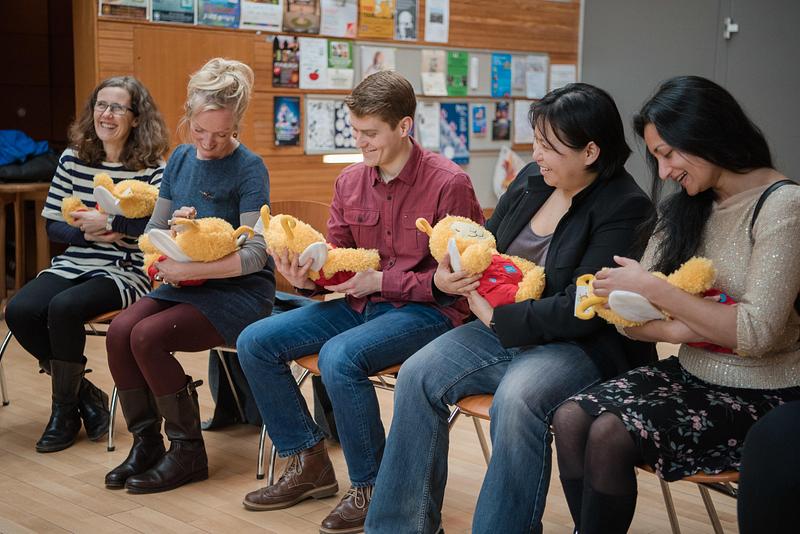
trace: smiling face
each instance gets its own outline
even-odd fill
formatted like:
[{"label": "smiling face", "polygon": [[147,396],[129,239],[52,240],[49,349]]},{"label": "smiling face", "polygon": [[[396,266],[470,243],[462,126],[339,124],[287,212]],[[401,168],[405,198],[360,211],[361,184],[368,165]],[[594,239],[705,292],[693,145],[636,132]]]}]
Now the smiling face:
[{"label": "smiling face", "polygon": [[364,157],[364,164],[371,167],[391,168],[405,155],[404,148],[408,140],[408,135],[411,125],[411,117],[406,117],[400,120],[394,129],[386,122],[374,115],[358,116],[351,113],[351,126],[356,145],[361,151]]},{"label": "smiling face", "polygon": [[721,174],[720,168],[699,157],[684,153],[674,148],[664,141],[653,124],[647,124],[644,128],[644,139],[648,150],[655,159],[658,165],[658,175],[663,180],[671,180],[676,182],[685,190],[688,195],[693,196],[717,185]]},{"label": "smiling face", "polygon": [[[97,136],[103,144],[106,154],[119,154],[125,144],[132,129],[138,125],[138,120],[130,110],[131,106],[131,96],[126,89],[119,87],[106,87],[97,92],[96,103],[107,104],[107,108],[100,112],[95,109],[93,116],[94,127]],[[123,115],[116,115],[112,113],[111,108],[112,103],[127,109]]]},{"label": "smiling face", "polygon": [[533,159],[539,166],[545,182],[552,187],[569,191],[575,191],[586,187],[593,179],[595,175],[587,170],[587,166],[594,162],[599,154],[599,148],[591,141],[586,147],[579,149],[571,148],[559,140],[548,123],[534,128],[534,142]]},{"label": "smiling face", "polygon": [[230,154],[238,145],[235,135],[235,118],[233,112],[229,109],[201,111],[193,115],[190,121],[190,129],[192,140],[196,148],[198,158],[205,160],[221,159]]}]

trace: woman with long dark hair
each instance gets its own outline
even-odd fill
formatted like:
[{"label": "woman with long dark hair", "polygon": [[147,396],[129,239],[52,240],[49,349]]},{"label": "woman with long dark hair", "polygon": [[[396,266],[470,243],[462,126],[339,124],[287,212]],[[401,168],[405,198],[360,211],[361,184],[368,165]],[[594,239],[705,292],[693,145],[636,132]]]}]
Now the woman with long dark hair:
[{"label": "woman with long dark hair", "polygon": [[[672,317],[623,330],[634,339],[681,344],[677,356],[637,369],[576,396],[557,410],[554,423],[560,475],[572,516],[581,534],[626,532],[633,517],[637,492],[635,465],[648,464],[665,480],[672,481],[698,473],[712,474],[739,468],[743,439],[753,423],[775,406],[800,397],[800,318],[793,304],[800,288],[800,190],[774,169],[766,139],[730,94],[712,81],[688,75],[667,80],[634,118],[634,128],[647,146],[647,157],[655,181],[675,181],[681,188],[664,201],[641,264],[628,258],[615,258],[620,267],[599,273],[593,288],[602,297],[617,289],[638,292]],[[651,275],[648,270],[671,272],[694,255],[710,258],[718,271],[714,288],[726,294],[724,299],[692,296]]]}]

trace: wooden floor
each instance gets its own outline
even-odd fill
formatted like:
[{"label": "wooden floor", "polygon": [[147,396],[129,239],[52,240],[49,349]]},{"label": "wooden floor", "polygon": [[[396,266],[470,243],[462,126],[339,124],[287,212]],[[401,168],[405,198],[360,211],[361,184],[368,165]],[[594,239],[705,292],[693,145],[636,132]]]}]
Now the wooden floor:
[{"label": "wooden floor", "polygon": [[[50,394],[48,377],[36,373],[35,361],[13,340],[2,361],[12,404],[0,408],[0,533],[87,532],[93,534],[132,532],[212,532],[244,534],[248,532],[313,533],[339,498],[307,501],[284,511],[249,512],[240,505],[244,494],[260,486],[255,477],[258,429],[250,426],[238,426],[204,434],[210,462],[210,479],[169,492],[151,495],[134,495],[105,489],[102,476],[124,459],[132,441],[119,416],[116,452],[107,453],[105,443],[90,443],[82,432],[77,444],[62,452],[38,455],[33,448],[49,415]],[[485,467],[471,420],[462,417],[452,431],[449,465],[449,477],[443,512],[444,526],[448,534],[468,532]],[[640,497],[631,533],[671,532],[657,481],[653,475],[639,473]],[[696,487],[685,482],[671,485],[684,534],[713,532]],[[571,533],[571,521],[554,468],[544,523],[545,533]],[[110,392],[112,383],[105,359],[103,339],[89,338],[87,348],[92,381]],[[735,501],[720,495],[713,495],[725,532],[736,532]],[[179,359],[194,378],[205,378],[208,358],[203,354],[180,354]],[[332,447],[332,455],[342,492],[347,489],[347,472],[341,449]],[[391,392],[378,391],[384,422],[389,427],[392,403]],[[200,387],[201,412],[208,417],[213,405],[207,386]],[[0,322],[0,332],[5,336],[5,325]],[[310,384],[304,392],[310,397]]]}]

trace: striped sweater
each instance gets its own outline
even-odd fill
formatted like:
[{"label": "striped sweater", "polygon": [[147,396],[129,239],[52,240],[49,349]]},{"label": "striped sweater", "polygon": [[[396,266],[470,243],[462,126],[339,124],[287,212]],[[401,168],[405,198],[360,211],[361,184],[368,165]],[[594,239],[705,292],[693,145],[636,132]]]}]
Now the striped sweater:
[{"label": "striped sweater", "polygon": [[[151,289],[150,282],[143,270],[143,257],[137,246],[137,236],[125,236],[121,243],[111,243],[89,242],[87,246],[72,245],[62,254],[53,258],[51,267],[41,272],[49,272],[70,279],[85,277],[104,276],[114,280],[119,290],[123,307],[127,307]],[[164,166],[133,171],[125,169],[121,163],[103,163],[97,166],[90,166],[78,158],[74,150],[68,147],[61,156],[58,167],[52,181],[42,214],[45,218],[56,221],[64,221],[61,211],[62,200],[75,195],[89,207],[94,207],[96,203],[93,194],[93,179],[95,174],[102,172],[109,174],[115,183],[127,179],[137,179],[159,187]]]}]

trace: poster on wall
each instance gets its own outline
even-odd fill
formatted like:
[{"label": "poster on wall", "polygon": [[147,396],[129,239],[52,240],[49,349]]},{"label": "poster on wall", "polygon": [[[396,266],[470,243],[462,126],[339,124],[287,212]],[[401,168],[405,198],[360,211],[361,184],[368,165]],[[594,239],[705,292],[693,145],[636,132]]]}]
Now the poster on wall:
[{"label": "poster on wall", "polygon": [[498,199],[504,194],[519,172],[525,165],[525,161],[521,158],[506,145],[500,148],[499,156],[494,168],[493,179],[493,189],[495,194]]},{"label": "poster on wall", "polygon": [[319,34],[320,30],[320,11],[319,0],[285,0],[285,7],[283,21],[283,31],[287,32],[311,34]]},{"label": "poster on wall", "polygon": [[349,108],[345,105],[344,101],[337,100],[334,104],[334,110],[335,114],[334,121],[334,147],[337,149],[356,149],[355,139],[353,135],[352,128],[350,121],[350,113]]},{"label": "poster on wall", "polygon": [[469,63],[469,53],[462,51],[447,51],[447,96],[466,96],[467,94]]},{"label": "poster on wall", "polygon": [[493,53],[491,57],[491,96],[495,98],[507,98],[511,96],[511,54],[503,53]]},{"label": "poster on wall", "polygon": [[194,0],[152,0],[151,11],[151,20],[154,22],[166,22],[177,23],[194,24],[195,20]]},{"label": "poster on wall", "polygon": [[354,49],[351,41],[344,41],[330,40],[328,43],[328,87],[331,89],[351,89],[353,85],[354,77],[353,59]]},{"label": "poster on wall", "polygon": [[449,0],[427,0],[425,3],[425,41],[432,42],[446,43],[448,41],[449,27]]},{"label": "poster on wall", "polygon": [[359,0],[359,19],[358,38],[381,38],[392,39],[394,32],[395,0]]},{"label": "poster on wall", "polygon": [[407,40],[412,41],[417,40],[418,14],[418,9],[417,0],[397,0],[396,6],[395,23],[395,40]]},{"label": "poster on wall", "polygon": [[511,124],[510,111],[510,102],[506,101],[495,103],[495,112],[492,124],[492,141],[505,141],[510,140]]},{"label": "poster on wall", "polygon": [[546,55],[529,55],[526,59],[526,71],[525,76],[526,80],[526,97],[530,99],[538,99],[543,97],[547,92],[547,77],[549,57]]},{"label": "poster on wall", "polygon": [[446,61],[446,55],[444,50],[423,49],[421,55],[422,60],[421,69],[421,75],[423,94],[430,96],[447,96],[447,80],[445,70],[447,68]]},{"label": "poster on wall", "polygon": [[575,64],[552,64],[550,67],[550,81],[549,90],[551,91],[577,81],[577,69]]},{"label": "poster on wall", "polygon": [[483,104],[472,104],[471,107],[471,136],[482,138],[487,136],[488,127],[487,110],[487,106]]},{"label": "poster on wall", "polygon": [[275,32],[280,32],[282,27],[283,9],[283,0],[241,0],[240,28],[244,29],[259,30]]},{"label": "poster on wall", "polygon": [[360,46],[361,54],[362,79],[376,72],[387,70],[394,71],[396,67],[395,58],[396,49],[387,47]]},{"label": "poster on wall", "polygon": [[299,64],[300,52],[298,38],[291,36],[273,36],[273,75],[272,86],[284,88],[297,88],[299,85]]},{"label": "poster on wall", "polygon": [[102,16],[110,16],[134,19],[146,20],[148,15],[147,10],[148,4],[147,0],[99,0],[99,4],[98,13]]},{"label": "poster on wall", "polygon": [[197,24],[211,26],[236,28],[239,26],[240,6],[238,0],[198,0],[197,20]]},{"label": "poster on wall", "polygon": [[298,40],[301,51],[299,68],[300,78],[299,86],[303,89],[326,89],[328,86],[328,78],[327,74],[328,60],[327,55],[328,43],[326,39],[305,37],[299,37]]},{"label": "poster on wall", "polygon": [[357,0],[321,0],[321,25],[320,34],[337,37],[355,38],[357,34],[357,23],[358,11]]},{"label": "poster on wall", "polygon": [[439,151],[440,127],[440,106],[439,102],[418,101],[416,112],[414,127],[414,137],[424,149]]},{"label": "poster on wall", "polygon": [[468,164],[470,156],[469,149],[468,122],[468,103],[442,103],[440,106],[440,153],[457,164]]},{"label": "poster on wall", "polygon": [[274,97],[274,134],[275,146],[297,146],[300,142],[300,97],[279,96]]},{"label": "poster on wall", "polygon": [[305,152],[308,154],[331,150],[335,149],[335,131],[334,127],[335,107],[335,101],[331,100],[322,100],[306,99],[306,123]]},{"label": "poster on wall", "polygon": [[533,143],[534,132],[528,119],[528,115],[532,102],[528,100],[514,100],[514,110],[513,127],[514,133],[513,142],[516,144],[528,144]]}]

